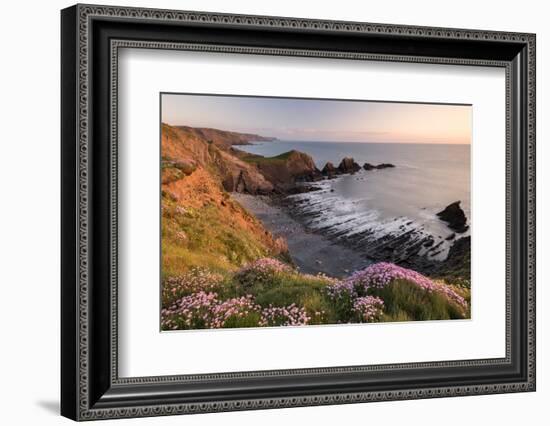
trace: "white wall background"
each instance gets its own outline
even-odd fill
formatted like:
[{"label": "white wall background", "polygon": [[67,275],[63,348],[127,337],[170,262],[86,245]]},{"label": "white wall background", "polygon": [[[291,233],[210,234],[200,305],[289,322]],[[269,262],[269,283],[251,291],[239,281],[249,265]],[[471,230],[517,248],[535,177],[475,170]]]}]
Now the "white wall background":
[{"label": "white wall background", "polygon": [[[0,395],[2,424],[11,425],[26,424],[56,425],[70,422],[58,416],[59,392],[59,175],[59,10],[73,3],[65,1],[53,0],[46,2],[28,1],[3,4],[1,32],[0,101],[0,189],[1,201],[0,216]],[[538,374],[538,391],[534,393],[413,401],[201,415],[197,416],[109,421],[101,424],[273,425],[302,423],[321,425],[355,423],[460,426],[490,422],[497,425],[546,424],[550,397],[550,317],[549,313],[550,293],[546,287],[550,275],[544,264],[550,256],[549,236],[550,201],[547,188],[550,183],[550,169],[544,165],[550,158],[548,143],[549,126],[544,120],[550,113],[548,82],[550,71],[550,34],[544,2],[535,0],[513,1],[506,0],[445,2],[433,0],[370,2],[343,0],[335,2],[280,0],[259,1],[243,0],[153,0],[106,1],[102,4],[112,4],[180,9],[437,26],[537,32],[538,162]]]}]

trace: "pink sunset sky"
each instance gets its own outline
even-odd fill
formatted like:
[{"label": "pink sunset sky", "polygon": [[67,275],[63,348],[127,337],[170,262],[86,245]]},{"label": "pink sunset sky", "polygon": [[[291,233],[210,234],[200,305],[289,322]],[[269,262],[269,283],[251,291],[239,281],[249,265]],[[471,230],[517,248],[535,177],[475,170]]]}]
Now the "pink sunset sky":
[{"label": "pink sunset sky", "polygon": [[162,121],[172,125],[184,125],[196,127],[207,127],[276,137],[281,140],[302,141],[404,143],[425,143],[470,144],[472,131],[472,105],[387,102],[260,97],[178,94],[162,94]]}]

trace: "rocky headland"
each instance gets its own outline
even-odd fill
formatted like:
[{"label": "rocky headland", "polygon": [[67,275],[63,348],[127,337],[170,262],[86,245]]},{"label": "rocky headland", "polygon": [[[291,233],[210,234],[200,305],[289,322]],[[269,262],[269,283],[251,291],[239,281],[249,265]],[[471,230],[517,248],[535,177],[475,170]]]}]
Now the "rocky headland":
[{"label": "rocky headland", "polygon": [[306,182],[313,182],[323,179],[323,175],[317,168],[311,156],[300,151],[292,150],[273,157],[265,157],[258,155],[246,153],[236,149],[231,150],[233,155],[255,168],[262,176],[272,184],[275,192],[281,194],[293,191],[299,183]]}]

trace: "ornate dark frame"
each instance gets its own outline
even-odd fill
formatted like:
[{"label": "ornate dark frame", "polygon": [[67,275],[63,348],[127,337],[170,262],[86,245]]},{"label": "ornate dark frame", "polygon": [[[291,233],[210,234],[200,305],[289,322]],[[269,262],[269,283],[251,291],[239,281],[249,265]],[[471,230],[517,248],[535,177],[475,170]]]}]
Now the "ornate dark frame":
[{"label": "ornate dark frame", "polygon": [[[535,35],[531,34],[346,22],[83,5],[77,5],[61,11],[62,42],[62,147],[62,271],[61,414],[75,420],[82,420],[285,407],[527,391],[535,391]],[[315,369],[262,371],[185,376],[119,378],[117,366],[117,83],[117,52],[122,47],[216,51],[250,54],[311,56],[357,60],[381,60],[492,66],[506,68],[507,136],[507,225],[506,234],[507,338],[505,358],[389,365],[333,367]]]}]

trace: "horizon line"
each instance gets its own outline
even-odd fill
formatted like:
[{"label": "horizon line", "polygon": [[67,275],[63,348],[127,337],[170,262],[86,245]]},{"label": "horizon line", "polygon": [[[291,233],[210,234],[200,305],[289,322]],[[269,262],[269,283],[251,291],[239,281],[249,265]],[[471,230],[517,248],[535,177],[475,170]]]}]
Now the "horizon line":
[{"label": "horizon line", "polygon": [[375,141],[368,141],[346,140],[341,139],[329,140],[318,140],[284,139],[274,136],[257,133],[253,131],[242,131],[223,129],[218,127],[200,126],[192,126],[188,124],[170,124],[161,120],[161,125],[163,124],[175,127],[186,127],[198,129],[207,129],[219,131],[253,135],[260,136],[266,138],[273,138],[275,141],[248,141],[252,143],[255,142],[269,143],[278,142],[292,142],[315,143],[342,143],[365,144],[369,143],[372,144],[411,144],[434,145],[471,145],[471,142],[464,143],[442,142],[407,142],[389,141],[385,142]]},{"label": "horizon line", "polygon": [[276,140],[272,141],[250,141],[248,142],[255,143],[253,142],[262,143],[291,142],[316,143],[341,143],[364,144],[403,144],[410,145],[414,144],[429,145],[471,145],[471,142],[467,143],[438,142],[396,142],[390,141],[386,142],[372,141],[358,141],[336,140],[293,140],[276,138]]}]

